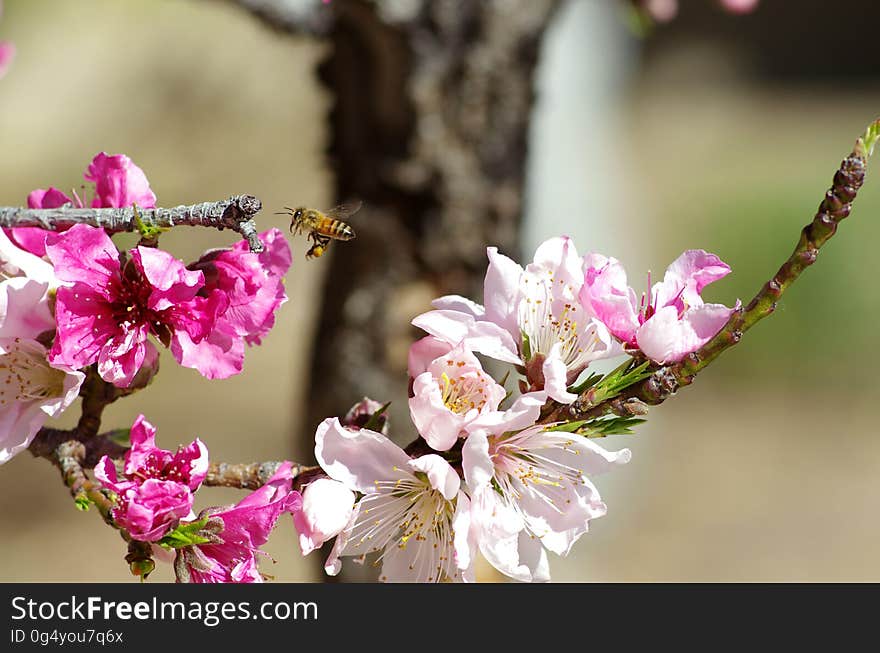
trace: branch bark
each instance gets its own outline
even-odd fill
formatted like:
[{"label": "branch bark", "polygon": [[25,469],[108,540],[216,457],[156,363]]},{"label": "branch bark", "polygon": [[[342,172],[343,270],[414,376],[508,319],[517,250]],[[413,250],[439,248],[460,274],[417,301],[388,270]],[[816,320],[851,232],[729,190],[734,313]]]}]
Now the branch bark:
[{"label": "branch bark", "polygon": [[77,224],[85,224],[102,228],[111,233],[138,231],[136,216],[147,226],[166,228],[182,225],[214,228],[221,230],[228,228],[240,234],[248,243],[252,252],[263,252],[263,245],[258,236],[253,218],[262,208],[260,200],[251,195],[237,195],[221,201],[169,208],[159,208],[145,209],[133,207],[117,208],[75,208],[68,205],[50,209],[33,209],[18,207],[0,207],[0,228],[35,227],[52,231],[61,231]]},{"label": "branch bark", "polygon": [[657,405],[674,395],[678,389],[691,384],[698,373],[711,363],[722,353],[739,342],[744,334],[758,322],[774,312],[781,296],[817,258],[820,249],[836,233],[839,223],[850,214],[853,202],[864,181],[867,163],[880,133],[880,119],[869,126],[864,136],[857,140],[852,152],[842,162],[812,221],[803,228],[800,238],[792,253],[775,274],[758,292],[748,305],[735,311],[720,332],[702,347],[676,364],[659,367],[649,378],[632,386],[619,395],[596,405],[590,405],[585,394],[572,404],[569,413],[573,419],[590,419],[610,414],[627,417],[633,415],[632,406]]}]

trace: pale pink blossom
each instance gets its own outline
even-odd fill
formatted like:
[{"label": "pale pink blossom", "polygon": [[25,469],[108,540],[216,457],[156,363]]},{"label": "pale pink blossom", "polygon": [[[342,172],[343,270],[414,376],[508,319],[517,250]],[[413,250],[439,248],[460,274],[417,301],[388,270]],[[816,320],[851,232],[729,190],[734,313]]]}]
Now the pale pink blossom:
[{"label": "pale pink blossom", "polygon": [[668,267],[663,280],[653,285],[649,295],[643,295],[640,300],[633,289],[627,285],[627,276],[621,264],[615,259],[596,254],[585,257],[585,281],[580,295],[583,302],[590,305],[595,313],[615,336],[631,349],[640,349],[646,356],[659,363],[677,362],[709,341],[722,327],[739,304],[732,308],[717,303],[704,303],[700,295],[705,286],[727,275],[731,268],[715,255],[702,250],[687,250]]},{"label": "pale pink blossom", "polygon": [[354,492],[340,482],[326,478],[319,478],[306,485],[302,493],[302,509],[294,513],[294,524],[299,536],[299,542],[302,555],[306,555],[319,547],[326,541],[338,535],[345,527],[351,518],[356,498]]},{"label": "pale pink blossom", "polygon": [[204,274],[205,284],[199,291],[199,296],[207,298],[219,291],[227,298],[227,308],[219,314],[208,336],[198,341],[186,332],[181,332],[172,343],[172,351],[182,366],[196,368],[209,379],[224,378],[240,373],[243,369],[245,346],[259,344],[275,323],[275,312],[287,299],[282,279],[289,269],[292,259],[290,249],[282,233],[277,229],[271,229],[259,235],[266,249],[258,254],[250,251],[246,242],[241,241],[230,248],[211,250],[188,268]]},{"label": "pale pink blossom", "polygon": [[[172,345],[172,354],[181,362],[180,350],[173,345],[185,334],[188,339],[198,343],[212,332],[218,315],[222,315],[228,305],[225,293],[215,289],[206,296],[198,295],[204,286],[204,277],[201,271],[190,271],[169,253],[156,248],[138,247],[129,251],[130,259],[121,265],[119,252],[103,230],[85,225],[76,225],[64,233],[50,235],[47,241],[47,253],[59,278],[68,284],[58,289],[56,304],[57,333],[51,352],[51,363],[81,368],[96,362],[102,379],[121,387],[128,387],[145,361],[153,360],[156,354],[154,346],[147,338],[151,333],[166,346]],[[207,362],[198,370],[207,376],[211,372]]]},{"label": "pale pink blossom", "polygon": [[267,483],[233,506],[209,508],[199,513],[199,520],[206,519],[206,524],[198,534],[209,542],[178,549],[174,564],[177,581],[189,583],[258,583],[263,581],[257,562],[257,555],[263,554],[260,547],[266,543],[279,518],[285,513],[298,513],[302,508],[302,498],[299,492],[292,490],[292,464],[285,461]]},{"label": "pale pink blossom", "polygon": [[[413,379],[412,396],[409,400],[410,414],[419,433],[432,448],[439,451],[449,450],[460,437],[466,436],[469,425],[480,416],[496,410],[506,394],[505,389],[494,381],[483,369],[478,359],[461,344],[454,347],[442,342],[446,350],[429,362],[420,361],[418,354],[410,356],[411,374],[424,367],[425,371],[417,374]],[[413,346],[418,351],[431,349],[436,339],[428,335],[428,344],[420,341]]]},{"label": "pale pink blossom", "polygon": [[[340,420],[343,426],[354,429],[364,428],[384,405],[365,396],[361,401],[353,405],[342,419]],[[375,420],[377,429],[380,433],[387,435],[389,428],[389,422],[386,411],[377,416]]]},{"label": "pale pink blossom", "polygon": [[593,476],[630,460],[628,448],[612,453],[579,435],[552,430],[552,426],[538,424],[519,430],[530,416],[511,412],[509,418],[487,428],[473,431],[465,442],[462,452],[462,464],[471,500],[471,520],[474,538],[482,554],[498,570],[514,579],[532,582],[550,580],[546,550],[565,557],[574,544],[588,529],[589,521],[605,515],[606,507],[591,480]]},{"label": "pale pink blossom", "polygon": [[28,446],[47,419],[57,417],[76,399],[85,374],[64,365],[53,366],[48,363],[46,347],[37,339],[50,337],[55,328],[55,322],[50,309],[48,292],[58,285],[52,267],[45,261],[15,246],[0,229],[0,311],[0,464],[4,463]]},{"label": "pale pink blossom", "polygon": [[413,459],[384,435],[367,429],[354,430],[343,427],[337,418],[327,418],[317,428],[315,453],[319,464],[330,477],[361,495],[346,526],[336,538],[332,552],[325,565],[328,574],[335,575],[341,568],[340,556],[357,556],[361,561],[366,554],[378,553],[377,565],[381,564],[380,580],[384,582],[430,582],[472,580],[472,557],[469,548],[470,502],[460,488],[460,478],[447,461],[433,453]]},{"label": "pale pink blossom", "polygon": [[418,316],[412,323],[437,338],[506,362],[525,366],[532,388],[546,390],[551,398],[569,404],[577,397],[566,389],[592,361],[618,355],[620,350],[604,325],[596,319],[590,307],[581,303],[579,295],[583,282],[582,262],[571,239],[560,237],[547,240],[538,247],[533,260],[525,269],[493,248],[488,248],[489,264],[484,283],[484,307],[460,296],[446,296],[433,301],[436,310]]},{"label": "pale pink blossom", "polygon": [[155,428],[140,414],[130,430],[131,449],[126,453],[123,471],[124,479],[119,479],[112,459],[107,456],[102,457],[94,471],[95,477],[108,489],[116,494],[116,504],[112,512],[113,520],[136,540],[156,542],[179,524],[180,520],[190,516],[193,503],[193,493],[201,484],[207,473],[209,459],[207,449],[198,438],[185,447],[180,447],[176,453],[155,446]]}]

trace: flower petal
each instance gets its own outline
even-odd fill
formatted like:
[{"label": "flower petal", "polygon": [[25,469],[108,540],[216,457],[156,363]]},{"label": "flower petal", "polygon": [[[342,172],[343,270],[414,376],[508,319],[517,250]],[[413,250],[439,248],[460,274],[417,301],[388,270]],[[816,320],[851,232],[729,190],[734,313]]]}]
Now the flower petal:
[{"label": "flower petal", "polygon": [[407,474],[409,457],[403,450],[383,435],[367,429],[349,430],[342,426],[338,418],[326,418],[318,427],[315,436],[315,455],[319,464],[330,477],[343,483],[350,489],[365,493],[377,491],[376,481],[399,478]]},{"label": "flower petal", "polygon": [[425,473],[432,487],[440,492],[446,499],[451,501],[458,493],[461,483],[458,474],[446,460],[435,454],[429,454],[407,461],[411,469]]}]

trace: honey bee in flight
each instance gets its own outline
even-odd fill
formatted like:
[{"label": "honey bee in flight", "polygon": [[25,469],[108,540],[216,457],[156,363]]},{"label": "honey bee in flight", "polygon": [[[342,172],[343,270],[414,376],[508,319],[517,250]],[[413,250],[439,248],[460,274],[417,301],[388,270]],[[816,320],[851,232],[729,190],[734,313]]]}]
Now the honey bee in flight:
[{"label": "honey bee in flight", "polygon": [[324,212],[304,207],[293,209],[286,206],[284,214],[291,215],[290,232],[300,234],[307,232],[312,244],[306,255],[307,259],[317,258],[324,254],[332,240],[348,241],[355,238],[355,233],[351,226],[344,221],[361,208],[363,202],[358,201],[350,203],[343,204]]}]

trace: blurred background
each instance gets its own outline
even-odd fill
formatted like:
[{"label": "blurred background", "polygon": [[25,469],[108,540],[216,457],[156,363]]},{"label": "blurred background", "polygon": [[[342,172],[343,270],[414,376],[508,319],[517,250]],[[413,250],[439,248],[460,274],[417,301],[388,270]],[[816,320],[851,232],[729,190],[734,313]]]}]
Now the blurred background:
[{"label": "blurred background", "polygon": [[[623,260],[635,288],[650,269],[656,279],[683,249],[701,247],[717,253],[735,272],[707,290],[708,301],[747,301],[790,252],[856,137],[880,112],[880,63],[869,32],[871,0],[782,2],[765,0],[751,16],[728,16],[708,0],[683,2],[677,20],[639,35],[622,3],[609,0],[568,0],[556,11],[542,39],[536,74],[520,248],[528,257],[545,237],[568,232],[582,251],[596,250]],[[672,400],[654,409],[635,435],[609,437],[602,446],[632,449],[632,463],[597,482],[609,509],[566,559],[550,559],[555,581],[879,581],[880,443],[873,413],[880,391],[872,370],[880,365],[875,339],[880,312],[873,265],[880,231],[880,183],[869,170],[868,182],[839,233],[769,318]],[[146,173],[162,207],[251,193],[263,200],[260,229],[287,224],[272,212],[286,205],[332,206],[338,193],[328,158],[330,96],[314,73],[331,46],[323,39],[274,31],[231,2],[211,0],[80,0],[5,0],[0,37],[16,42],[18,56],[0,87],[0,206],[21,205],[34,187],[80,188],[83,171],[96,152],[127,153]],[[289,299],[263,346],[249,349],[241,376],[211,383],[165,356],[158,383],[105,411],[105,428],[125,427],[142,411],[158,427],[158,444],[170,449],[199,435],[216,461],[241,462],[286,458],[312,463],[311,354],[324,300],[342,291],[329,272],[344,254],[341,246],[318,261],[305,261],[306,240],[290,238],[295,260],[286,281]],[[0,581],[130,581],[123,541],[94,514],[77,512],[54,467],[23,452],[0,471]],[[263,571],[282,581],[320,581],[318,561],[300,557],[291,521],[284,520],[271,538]],[[162,237],[163,246],[185,261],[232,241],[234,235],[181,227]],[[237,501],[240,491],[205,488],[196,497],[205,506]],[[409,318],[426,308],[430,295],[413,293],[404,304]],[[338,415],[348,410],[348,397],[320,388]],[[150,578],[172,580],[167,565]],[[76,423],[73,407],[60,424]],[[405,392],[405,357],[398,381]]]}]

